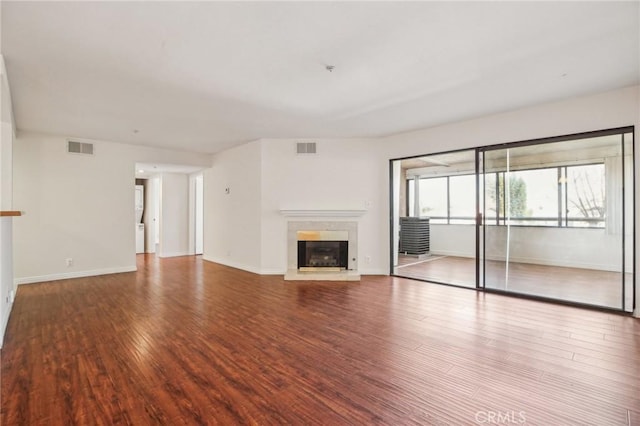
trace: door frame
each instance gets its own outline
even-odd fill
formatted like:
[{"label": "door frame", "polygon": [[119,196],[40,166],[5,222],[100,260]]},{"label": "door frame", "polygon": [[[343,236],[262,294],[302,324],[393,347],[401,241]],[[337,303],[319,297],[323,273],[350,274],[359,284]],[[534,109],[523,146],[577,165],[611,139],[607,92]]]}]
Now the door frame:
[{"label": "door frame", "polygon": [[[489,145],[480,147],[451,150],[397,158],[389,159],[389,221],[390,275],[422,281],[427,281],[423,279],[407,277],[396,274],[394,270],[395,238],[394,193],[395,189],[394,174],[394,164],[398,161],[411,159],[434,155],[440,155],[475,150],[476,198],[475,251],[475,260],[476,280],[475,287],[463,286],[449,283],[430,281],[439,284],[471,289],[479,291],[502,294],[522,298],[544,301],[605,311],[612,311],[631,315],[636,310],[636,226],[635,221],[636,213],[635,138],[635,126],[630,126],[620,127],[565,135]],[[632,170],[631,177],[634,187],[631,198],[632,206],[630,210],[632,217],[630,222],[633,227],[631,234],[632,266],[631,270],[632,278],[632,298],[631,307],[626,307],[626,282],[625,277],[627,241],[626,228],[627,221],[625,217],[627,211],[625,203],[629,201],[625,195],[625,182],[624,159],[622,163],[623,182],[622,193],[622,289],[621,293],[622,303],[620,308],[616,308],[542,296],[519,293],[486,287],[486,227],[484,213],[480,208],[487,209],[484,202],[484,187],[479,180],[484,177],[485,171],[484,161],[481,157],[487,152],[503,149],[510,149],[520,147],[590,138],[611,135],[620,134],[622,138],[622,159],[625,155],[625,145],[624,136],[627,132],[631,134],[631,158]]]}]

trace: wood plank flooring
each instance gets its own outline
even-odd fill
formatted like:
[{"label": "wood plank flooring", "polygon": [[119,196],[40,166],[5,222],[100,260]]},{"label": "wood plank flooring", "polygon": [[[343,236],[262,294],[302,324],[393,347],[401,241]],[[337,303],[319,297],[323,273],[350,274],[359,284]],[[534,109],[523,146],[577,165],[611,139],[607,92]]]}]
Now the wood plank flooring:
[{"label": "wood plank flooring", "polygon": [[363,277],[362,282],[285,282],[281,276],[260,276],[189,257],[162,259],[143,254],[138,257],[139,272],[20,286],[1,353],[1,425],[222,424],[402,424],[445,425],[502,424],[552,425],[640,425],[640,320],[628,317],[383,276]]},{"label": "wood plank flooring", "polygon": [[[505,285],[505,262],[495,261],[487,261],[485,275],[488,288],[506,290],[522,294],[538,296],[617,309],[622,309],[621,273],[578,268],[573,268],[510,262],[509,266],[508,285]],[[399,266],[394,269],[396,274],[405,277],[475,288],[476,282],[476,270],[475,259],[452,256],[434,256],[421,260],[401,255],[399,261]],[[632,275],[627,273],[626,306],[631,309],[633,300]]]}]

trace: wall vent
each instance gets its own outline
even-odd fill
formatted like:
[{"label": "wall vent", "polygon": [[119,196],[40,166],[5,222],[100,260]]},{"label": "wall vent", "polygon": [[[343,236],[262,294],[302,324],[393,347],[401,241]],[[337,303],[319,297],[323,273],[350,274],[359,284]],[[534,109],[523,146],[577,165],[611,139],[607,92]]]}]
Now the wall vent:
[{"label": "wall vent", "polygon": [[71,153],[81,154],[94,155],[94,147],[92,143],[87,143],[72,141],[68,141],[68,152]]},{"label": "wall vent", "polygon": [[316,142],[297,142],[296,147],[297,151],[297,154],[315,154],[316,152]]}]

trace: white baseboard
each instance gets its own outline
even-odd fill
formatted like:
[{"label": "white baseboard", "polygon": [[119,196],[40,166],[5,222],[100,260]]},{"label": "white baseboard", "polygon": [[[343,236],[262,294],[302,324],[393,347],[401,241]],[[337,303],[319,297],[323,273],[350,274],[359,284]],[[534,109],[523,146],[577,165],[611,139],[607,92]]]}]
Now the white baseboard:
[{"label": "white baseboard", "polygon": [[189,256],[189,253],[185,251],[186,252],[179,252],[159,253],[158,251],[157,255],[158,257],[163,258],[176,257],[185,256]]},{"label": "white baseboard", "polygon": [[35,283],[49,281],[53,281],[67,279],[78,278],[127,272],[133,272],[137,271],[137,267],[134,265],[131,266],[108,268],[96,270],[82,271],[77,271],[65,273],[54,274],[38,276],[15,278],[14,283],[18,285]]},{"label": "white baseboard", "polygon": [[237,262],[231,261],[227,259],[222,259],[205,255],[203,254],[202,260],[211,262],[216,263],[234,268],[239,269],[256,274],[260,275],[262,271],[252,266]]},{"label": "white baseboard", "polygon": [[286,273],[287,272],[283,269],[278,269],[273,268],[269,269],[261,269],[260,275],[285,275]]},{"label": "white baseboard", "polygon": [[[262,269],[255,268],[251,266],[240,263],[214,257],[203,255],[202,259],[206,261],[212,262],[253,273],[260,275],[287,275],[287,269],[268,268]],[[385,269],[374,268],[372,269],[368,269],[357,271],[361,275],[389,275],[389,270]]]}]

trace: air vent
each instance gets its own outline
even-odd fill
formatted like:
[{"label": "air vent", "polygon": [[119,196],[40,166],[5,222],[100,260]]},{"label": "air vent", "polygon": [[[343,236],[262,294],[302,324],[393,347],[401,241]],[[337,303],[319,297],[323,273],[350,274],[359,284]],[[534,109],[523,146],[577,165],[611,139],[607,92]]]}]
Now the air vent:
[{"label": "air vent", "polygon": [[314,142],[298,142],[296,145],[297,150],[297,154],[315,154],[316,152],[316,143]]},{"label": "air vent", "polygon": [[82,154],[93,155],[94,151],[93,148],[94,148],[92,143],[87,143],[72,141],[68,141],[68,152],[71,153]]}]

